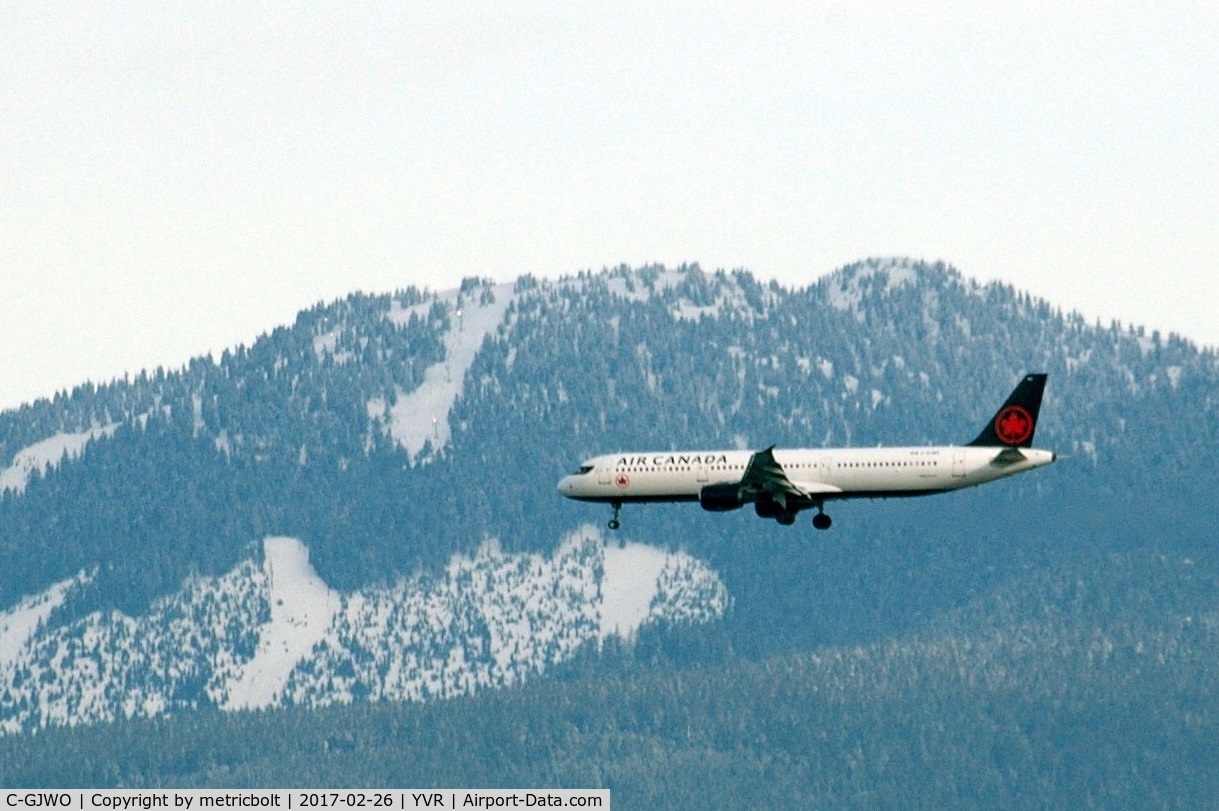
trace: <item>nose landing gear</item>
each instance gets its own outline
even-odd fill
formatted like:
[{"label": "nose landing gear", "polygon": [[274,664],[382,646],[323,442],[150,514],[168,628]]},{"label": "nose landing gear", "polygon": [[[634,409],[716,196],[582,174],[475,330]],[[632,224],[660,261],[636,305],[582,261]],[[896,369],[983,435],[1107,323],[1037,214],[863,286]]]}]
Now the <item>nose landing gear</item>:
[{"label": "nose landing gear", "polygon": [[619,518],[622,506],[622,502],[616,501],[612,502],[613,514],[612,518],[608,523],[608,528],[611,530],[617,530],[620,526]]}]

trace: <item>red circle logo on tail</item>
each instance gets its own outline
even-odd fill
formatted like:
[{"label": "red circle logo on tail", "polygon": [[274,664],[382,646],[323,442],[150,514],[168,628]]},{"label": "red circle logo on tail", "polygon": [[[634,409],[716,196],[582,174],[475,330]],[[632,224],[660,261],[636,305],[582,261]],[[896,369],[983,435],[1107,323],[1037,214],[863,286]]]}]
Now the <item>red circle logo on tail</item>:
[{"label": "red circle logo on tail", "polygon": [[1000,441],[1009,445],[1018,445],[1028,440],[1033,432],[1034,422],[1028,410],[1021,405],[1010,405],[1000,411],[994,422],[994,430]]}]

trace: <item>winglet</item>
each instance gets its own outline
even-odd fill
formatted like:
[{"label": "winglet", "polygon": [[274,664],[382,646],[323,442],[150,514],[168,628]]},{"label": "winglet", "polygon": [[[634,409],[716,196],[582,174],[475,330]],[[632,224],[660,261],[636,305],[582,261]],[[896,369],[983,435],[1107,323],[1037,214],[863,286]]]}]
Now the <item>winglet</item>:
[{"label": "winglet", "polygon": [[1033,373],[1025,376],[998,411],[981,432],[969,445],[973,446],[1018,448],[1031,446],[1039,410],[1047,378],[1046,373]]}]

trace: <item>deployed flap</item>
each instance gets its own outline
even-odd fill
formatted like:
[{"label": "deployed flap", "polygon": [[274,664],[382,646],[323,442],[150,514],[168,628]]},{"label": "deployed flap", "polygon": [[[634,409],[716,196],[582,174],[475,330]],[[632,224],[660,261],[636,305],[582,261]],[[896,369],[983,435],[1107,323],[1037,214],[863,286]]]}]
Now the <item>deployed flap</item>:
[{"label": "deployed flap", "polygon": [[760,494],[805,496],[806,492],[791,481],[774,457],[773,445],[763,450],[756,452],[752,455],[740,482],[740,488],[743,495],[753,498]]}]

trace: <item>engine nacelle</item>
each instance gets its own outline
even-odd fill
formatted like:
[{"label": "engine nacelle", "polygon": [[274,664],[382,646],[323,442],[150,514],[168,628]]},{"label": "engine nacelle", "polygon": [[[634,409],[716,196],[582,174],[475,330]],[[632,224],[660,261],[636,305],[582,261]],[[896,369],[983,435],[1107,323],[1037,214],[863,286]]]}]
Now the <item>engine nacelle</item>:
[{"label": "engine nacelle", "polygon": [[755,513],[762,518],[772,518],[782,525],[789,526],[795,522],[796,516],[796,511],[790,509],[767,495],[755,501]]},{"label": "engine nacelle", "polygon": [[759,498],[755,503],[755,511],[758,517],[763,518],[776,518],[784,512],[783,507],[767,495]]},{"label": "engine nacelle", "polygon": [[703,509],[716,512],[733,510],[741,508],[744,503],[739,497],[739,489],[737,484],[715,484],[703,487],[699,493],[699,502]]}]

